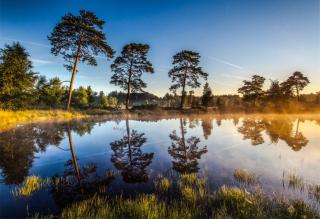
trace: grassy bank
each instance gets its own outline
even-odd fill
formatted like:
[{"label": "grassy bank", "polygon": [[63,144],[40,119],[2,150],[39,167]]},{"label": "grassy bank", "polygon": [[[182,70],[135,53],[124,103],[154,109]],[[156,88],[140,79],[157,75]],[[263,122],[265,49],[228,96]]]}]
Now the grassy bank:
[{"label": "grassy bank", "polygon": [[23,124],[39,122],[60,121],[87,117],[87,115],[83,113],[77,112],[72,111],[72,112],[60,110],[24,110],[14,111],[4,110],[0,110],[0,131],[4,131],[8,129],[13,128],[18,125]]},{"label": "grassy bank", "polygon": [[[161,176],[155,180],[154,184],[155,188],[154,192],[150,194],[141,194],[131,197],[121,195],[114,197],[110,197],[97,193],[91,197],[79,202],[72,203],[67,207],[62,210],[61,214],[57,216],[51,215],[44,216],[37,214],[32,218],[66,218],[70,219],[75,218],[130,218],[142,219],[173,218],[211,218],[215,219],[242,218],[257,218],[261,219],[274,218],[320,218],[319,213],[316,206],[310,204],[301,199],[294,199],[286,198],[279,194],[268,195],[259,187],[252,187],[248,190],[242,186],[223,186],[214,191],[210,190],[207,184],[206,178],[193,174],[182,174],[177,181]],[[236,170],[235,174],[242,179],[247,179],[248,172]]]}]

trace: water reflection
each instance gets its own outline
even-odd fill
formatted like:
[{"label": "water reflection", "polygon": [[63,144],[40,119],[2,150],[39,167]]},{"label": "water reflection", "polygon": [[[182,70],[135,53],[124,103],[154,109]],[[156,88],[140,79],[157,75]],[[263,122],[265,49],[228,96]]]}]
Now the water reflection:
[{"label": "water reflection", "polygon": [[148,140],[144,137],[145,133],[140,133],[135,130],[130,130],[129,124],[129,120],[126,118],[126,134],[120,139],[110,143],[112,149],[114,153],[111,158],[111,160],[114,164],[117,169],[120,170],[124,181],[129,183],[148,182],[148,175],[146,172],[146,168],[151,164],[154,154],[155,153],[143,153],[141,149],[143,145]]},{"label": "water reflection", "polygon": [[182,118],[180,116],[180,130],[181,138],[177,133],[175,129],[169,136],[172,142],[168,149],[168,153],[172,156],[173,160],[172,162],[173,166],[173,169],[180,173],[196,173],[199,169],[198,165],[198,161],[201,157],[201,156],[207,152],[207,145],[201,148],[197,147],[201,140],[198,137],[192,136],[187,139],[185,139],[186,130],[184,126],[185,126]]},{"label": "water reflection", "polygon": [[[61,207],[64,207],[74,202],[86,199],[96,194],[106,194],[108,186],[114,180],[114,176],[111,172],[107,172],[101,176],[97,172],[97,167],[96,163],[92,162],[87,163],[82,166],[78,165],[78,160],[76,154],[72,136],[72,130],[69,122],[66,127],[67,128],[66,132],[68,137],[71,155],[71,159],[67,160],[65,167],[65,171],[63,175],[56,175],[51,178],[53,183],[50,192],[56,204]],[[77,131],[81,130],[83,134],[90,131],[87,127],[94,127],[87,124],[81,128],[80,130],[78,125],[76,129]],[[83,132],[84,129],[87,132]]]},{"label": "water reflection", "polygon": [[301,148],[306,146],[309,142],[307,138],[303,134],[300,130],[299,132],[300,118],[295,121],[287,118],[279,119],[263,119],[247,118],[243,120],[241,127],[238,128],[238,132],[242,134],[244,139],[250,139],[252,145],[259,145],[264,143],[265,141],[263,137],[264,130],[269,137],[272,144],[277,144],[279,140],[283,140],[292,150],[297,151],[301,150]]},{"label": "water reflection", "polygon": [[0,167],[3,180],[2,181],[6,184],[20,184],[28,174],[30,168],[31,168],[33,161],[35,157],[35,153],[40,152],[45,152],[46,148],[49,144],[58,146],[64,137],[64,133],[59,126],[49,126],[43,127],[39,125],[33,127],[23,126],[4,132],[0,133]]}]

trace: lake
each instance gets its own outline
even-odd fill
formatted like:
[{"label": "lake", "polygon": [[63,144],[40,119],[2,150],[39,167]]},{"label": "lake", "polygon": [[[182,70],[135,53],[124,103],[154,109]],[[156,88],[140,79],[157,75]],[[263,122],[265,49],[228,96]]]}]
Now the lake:
[{"label": "lake", "polygon": [[[93,194],[100,185],[104,185],[109,196],[120,194],[127,196],[152,192],[155,178],[160,174],[174,178],[181,173],[198,173],[206,176],[210,187],[217,188],[223,185],[236,185],[240,184],[234,178],[234,170],[240,168],[256,174],[263,189],[270,194],[276,192],[289,197],[300,197],[312,203],[306,192],[292,188],[288,182],[288,176],[297,176],[307,185],[320,185],[320,117],[315,115],[304,116],[294,115],[290,116],[280,115],[214,115],[138,116],[110,118],[100,118],[60,123],[21,125],[11,130],[0,133],[0,217],[12,217],[32,215],[37,212],[44,214],[56,214],[67,205],[85,195]],[[46,187],[28,197],[15,196],[13,191],[30,175],[53,179],[64,179],[67,184],[59,189]],[[115,178],[108,178],[109,173],[115,173]]]}]

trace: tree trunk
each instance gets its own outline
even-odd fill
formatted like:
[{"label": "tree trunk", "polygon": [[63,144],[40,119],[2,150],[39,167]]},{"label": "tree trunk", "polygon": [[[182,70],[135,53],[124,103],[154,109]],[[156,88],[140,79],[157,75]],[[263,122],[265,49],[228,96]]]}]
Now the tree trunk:
[{"label": "tree trunk", "polygon": [[299,102],[300,98],[298,86],[296,86],[297,98],[297,99]]},{"label": "tree trunk", "polygon": [[126,122],[127,138],[128,138],[127,142],[128,146],[128,153],[130,165],[131,165],[132,161],[131,146],[131,136],[130,134],[129,121],[127,117]]},{"label": "tree trunk", "polygon": [[130,89],[130,85],[131,86],[129,81],[128,86],[128,87],[126,99],[126,110],[130,109],[129,108],[129,104],[130,92],[131,87]]},{"label": "tree trunk", "polygon": [[188,159],[187,154],[185,142],[185,136],[183,124],[182,118],[180,116],[180,126],[181,132],[182,142],[184,149],[183,147],[184,153],[184,155],[186,160]]},{"label": "tree trunk", "polygon": [[77,160],[74,149],[72,137],[71,129],[68,123],[68,135],[69,143],[72,155],[72,157],[74,168],[75,174],[79,182],[80,182],[80,174],[79,167],[77,161]]},{"label": "tree trunk", "polygon": [[71,78],[70,82],[68,98],[67,106],[67,110],[71,110],[70,109],[72,94],[73,87],[75,75],[77,70],[77,67],[80,55],[81,47],[81,39],[80,41],[78,47],[76,59],[75,60],[73,69]]},{"label": "tree trunk", "polygon": [[183,108],[185,96],[185,91],[186,77],[186,73],[185,71],[183,85],[181,99],[180,108],[182,111]]},{"label": "tree trunk", "polygon": [[129,108],[129,103],[130,93],[131,85],[131,81],[132,71],[131,73],[132,69],[132,61],[130,61],[129,74],[128,82],[128,86],[126,100],[126,110],[130,109]]}]

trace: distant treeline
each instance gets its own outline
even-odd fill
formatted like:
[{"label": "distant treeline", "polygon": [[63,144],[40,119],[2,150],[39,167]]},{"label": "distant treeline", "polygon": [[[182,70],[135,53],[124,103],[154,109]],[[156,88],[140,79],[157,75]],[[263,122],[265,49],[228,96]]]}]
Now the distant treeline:
[{"label": "distant treeline", "polygon": [[[74,80],[78,70],[77,65],[81,62],[95,66],[98,64],[94,56],[103,55],[113,59],[115,51],[108,45],[103,29],[104,21],[99,19],[95,14],[81,9],[79,15],[69,13],[62,17],[60,22],[56,25],[48,38],[52,46],[51,51],[53,55],[61,55],[64,59],[66,69],[71,72],[71,79],[68,87],[58,78],[47,79],[32,70],[32,64],[28,52],[18,43],[7,45],[0,51],[0,107],[6,109],[41,108],[55,108],[70,107],[82,109],[97,108],[103,109],[130,108],[135,108],[139,105],[149,109],[156,108],[199,108],[206,109],[211,108],[218,111],[271,111],[292,112],[316,109],[320,103],[320,91],[316,94],[300,95],[301,91],[310,83],[308,78],[300,72],[294,72],[286,81],[280,82],[272,79],[269,90],[263,90],[265,78],[255,74],[250,81],[244,80],[244,85],[237,90],[240,95],[225,95],[219,96],[213,95],[208,83],[204,83],[202,96],[194,96],[194,89],[201,87],[203,80],[207,80],[208,74],[200,67],[200,54],[193,51],[183,50],[173,56],[172,69],[167,73],[171,83],[170,90],[172,94],[166,93],[162,98],[144,91],[148,84],[142,80],[142,75],[146,73],[154,73],[153,64],[148,60],[149,44],[131,43],[124,46],[121,52],[113,61],[111,68],[113,74],[110,79],[110,83],[120,87],[123,92],[114,91],[107,95],[102,92],[95,92],[90,86],[73,89]],[[180,95],[176,93],[180,89]]]}]

